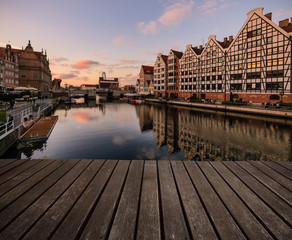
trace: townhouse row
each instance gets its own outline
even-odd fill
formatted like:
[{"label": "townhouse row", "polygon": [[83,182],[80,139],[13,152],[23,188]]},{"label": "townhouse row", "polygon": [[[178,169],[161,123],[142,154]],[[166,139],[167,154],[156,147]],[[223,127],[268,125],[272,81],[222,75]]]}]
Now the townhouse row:
[{"label": "townhouse row", "polygon": [[272,13],[263,15],[263,8],[258,8],[247,13],[247,19],[243,26],[235,37],[224,38],[222,42],[217,40],[215,35],[210,36],[205,46],[194,47],[187,45],[185,51],[181,52],[170,50],[169,55],[158,54],[153,69],[154,96],[187,98],[192,97],[204,99],[229,100],[231,92],[234,99],[245,101],[260,102],[279,101],[288,102],[292,102],[291,72],[292,70],[291,64],[292,60],[291,50],[292,46],[292,20],[286,19],[282,21],[277,26],[272,20]]}]

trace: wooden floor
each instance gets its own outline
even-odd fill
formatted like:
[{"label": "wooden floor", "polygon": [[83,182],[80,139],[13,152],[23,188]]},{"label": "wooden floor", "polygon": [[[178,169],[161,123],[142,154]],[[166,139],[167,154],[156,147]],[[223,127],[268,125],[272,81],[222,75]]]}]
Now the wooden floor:
[{"label": "wooden floor", "polygon": [[41,119],[30,128],[27,132],[22,135],[20,139],[21,141],[28,140],[38,140],[48,138],[57,121],[58,117],[59,116],[46,116]]},{"label": "wooden floor", "polygon": [[0,159],[0,239],[128,239],[243,239],[292,239],[292,162],[216,162],[164,161],[118,160],[10,160]]}]

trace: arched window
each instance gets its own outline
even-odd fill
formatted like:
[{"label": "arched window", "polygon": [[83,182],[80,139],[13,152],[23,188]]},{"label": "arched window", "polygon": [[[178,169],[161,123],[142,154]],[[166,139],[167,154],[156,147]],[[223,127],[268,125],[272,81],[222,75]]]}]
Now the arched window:
[{"label": "arched window", "polygon": [[270,100],[280,100],[280,99],[279,95],[271,95],[270,98]]}]

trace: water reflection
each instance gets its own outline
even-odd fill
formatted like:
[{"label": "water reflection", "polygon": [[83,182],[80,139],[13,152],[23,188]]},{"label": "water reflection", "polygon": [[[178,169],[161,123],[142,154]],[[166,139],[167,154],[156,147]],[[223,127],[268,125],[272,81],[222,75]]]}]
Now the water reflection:
[{"label": "water reflection", "polygon": [[270,121],[256,117],[229,116],[229,114],[220,114],[210,111],[206,112],[169,107],[165,105],[155,105],[147,104],[137,105],[115,102],[106,102],[106,99],[97,99],[97,101],[81,102],[70,105],[60,105],[54,114],[58,115],[59,119],[48,140],[23,147],[15,146],[1,158],[54,158],[58,159],[66,158],[115,159],[170,159],[199,161],[204,160],[290,160],[292,156],[292,134],[291,125],[285,123]]},{"label": "water reflection", "polygon": [[166,145],[170,155],[175,152],[182,151],[186,160],[292,160],[291,150],[292,136],[291,127],[271,122],[249,119],[251,118],[239,118],[229,117],[213,113],[205,113],[177,108],[171,108],[161,105],[153,105],[153,135],[157,145],[160,148]]}]

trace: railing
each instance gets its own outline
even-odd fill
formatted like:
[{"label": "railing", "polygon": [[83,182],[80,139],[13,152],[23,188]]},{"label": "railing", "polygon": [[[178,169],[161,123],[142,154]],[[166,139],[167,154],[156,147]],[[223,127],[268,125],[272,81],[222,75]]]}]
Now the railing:
[{"label": "railing", "polygon": [[14,122],[12,119],[10,122],[0,125],[0,139],[4,138],[6,136],[11,133],[14,129]]}]

